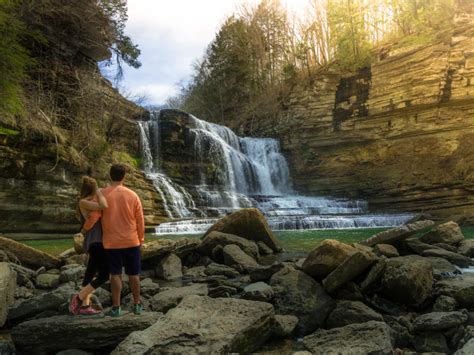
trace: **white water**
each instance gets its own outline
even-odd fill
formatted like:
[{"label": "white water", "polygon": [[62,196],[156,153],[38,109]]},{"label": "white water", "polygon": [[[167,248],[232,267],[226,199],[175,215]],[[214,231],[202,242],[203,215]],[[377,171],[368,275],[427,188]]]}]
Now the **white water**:
[{"label": "white water", "polygon": [[[313,229],[390,227],[401,225],[414,216],[410,214],[386,215],[369,214],[366,201],[319,197],[299,196],[293,190],[287,161],[281,152],[279,142],[270,138],[239,138],[229,128],[200,120],[190,115],[187,127],[194,140],[189,148],[193,153],[198,166],[204,166],[211,160],[219,174],[208,181],[204,170],[197,173],[200,178],[199,184],[185,188],[173,182],[164,172],[159,170],[159,114],[155,113],[148,122],[139,122],[144,170],[163,200],[163,207],[170,218],[188,218],[202,216],[222,216],[243,207],[257,207],[266,215],[273,230],[290,230]],[[215,218],[198,219],[193,218],[161,224],[157,229],[158,234],[203,232],[215,222]]]}]

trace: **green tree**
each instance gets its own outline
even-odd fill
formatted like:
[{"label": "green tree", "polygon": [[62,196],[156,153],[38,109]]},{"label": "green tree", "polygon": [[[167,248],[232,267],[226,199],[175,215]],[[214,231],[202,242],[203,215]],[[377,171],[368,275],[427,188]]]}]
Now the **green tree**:
[{"label": "green tree", "polygon": [[25,33],[25,24],[17,18],[18,2],[14,0],[0,0],[0,112],[7,113],[17,113],[21,108],[21,104],[22,84],[26,76],[27,69],[33,62],[28,53],[27,49],[21,44],[21,40]]}]

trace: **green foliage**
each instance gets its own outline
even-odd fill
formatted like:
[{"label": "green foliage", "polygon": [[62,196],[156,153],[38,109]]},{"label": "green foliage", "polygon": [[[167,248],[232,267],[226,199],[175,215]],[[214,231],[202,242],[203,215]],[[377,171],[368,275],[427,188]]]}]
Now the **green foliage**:
[{"label": "green foliage", "polygon": [[19,134],[19,131],[6,128],[7,127],[0,126],[0,135],[9,136],[15,136]]},{"label": "green foliage", "polygon": [[[123,74],[122,67],[122,62],[134,68],[138,68],[142,65],[138,58],[141,52],[137,45],[133,43],[130,37],[125,34],[125,27],[128,19],[127,10],[127,0],[99,0],[98,2],[106,15],[110,20],[112,26],[113,38],[111,48],[115,55],[115,61],[118,70],[117,77],[121,78]],[[113,62],[109,61],[109,66]]]},{"label": "green foliage", "polygon": [[361,2],[356,0],[329,0],[327,6],[328,22],[332,35],[331,40],[331,44],[335,51],[335,61],[345,69],[354,70],[364,67],[370,64],[372,56],[368,30],[366,24],[364,9],[361,5]]},{"label": "green foliage", "polygon": [[28,67],[34,63],[29,55],[27,50],[21,43],[22,36],[25,34],[25,24],[17,18],[18,1],[14,0],[0,0],[0,112],[14,114],[19,112],[22,107],[21,97],[22,91],[22,84],[27,75],[26,72]]}]

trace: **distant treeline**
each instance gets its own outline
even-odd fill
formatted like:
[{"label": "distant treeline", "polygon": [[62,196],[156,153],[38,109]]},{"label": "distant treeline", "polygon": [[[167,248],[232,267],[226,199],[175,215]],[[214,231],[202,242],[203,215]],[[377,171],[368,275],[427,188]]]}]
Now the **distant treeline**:
[{"label": "distant treeline", "polygon": [[271,114],[284,90],[299,81],[311,78],[313,74],[331,65],[345,72],[368,66],[375,57],[376,48],[382,48],[385,43],[404,45],[428,42],[451,26],[456,0],[309,0],[303,16],[290,15],[278,0],[262,0],[257,6],[244,6],[223,23],[202,59],[195,63],[192,80],[182,85],[180,95],[169,100],[169,104],[208,119],[224,123],[243,116],[252,117]]}]

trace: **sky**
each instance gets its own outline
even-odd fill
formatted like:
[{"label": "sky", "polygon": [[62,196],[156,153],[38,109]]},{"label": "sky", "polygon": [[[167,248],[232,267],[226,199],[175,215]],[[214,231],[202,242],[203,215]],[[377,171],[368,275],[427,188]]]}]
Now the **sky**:
[{"label": "sky", "polygon": [[[143,104],[152,105],[163,104],[168,97],[175,95],[178,91],[177,83],[182,80],[189,80],[192,70],[192,64],[198,59],[202,57],[206,48],[227,16],[231,15],[244,0],[128,0],[128,19],[126,32],[139,47],[141,51],[140,59],[142,66],[138,69],[126,67],[124,73],[124,77],[120,85],[120,91],[126,96],[133,100],[141,97],[145,100]],[[282,3],[292,7],[302,7],[307,0],[283,0]],[[258,0],[250,0],[251,4]]]}]

